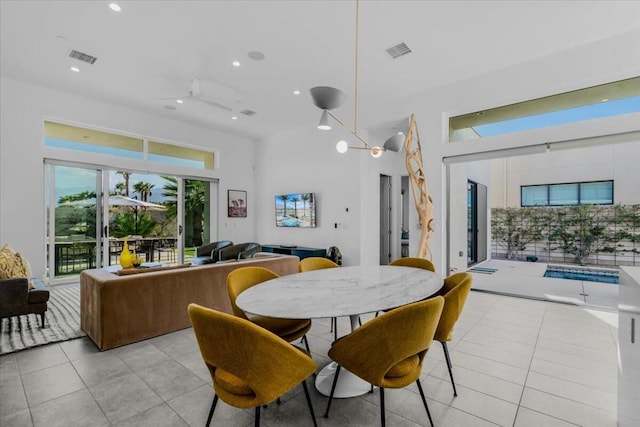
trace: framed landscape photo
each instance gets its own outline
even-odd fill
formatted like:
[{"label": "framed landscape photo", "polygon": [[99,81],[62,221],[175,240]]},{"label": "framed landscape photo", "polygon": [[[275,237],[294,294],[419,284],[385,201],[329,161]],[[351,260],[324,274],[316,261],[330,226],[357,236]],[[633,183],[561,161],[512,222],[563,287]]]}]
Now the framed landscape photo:
[{"label": "framed landscape photo", "polygon": [[228,217],[247,217],[247,192],[239,190],[228,190]]}]

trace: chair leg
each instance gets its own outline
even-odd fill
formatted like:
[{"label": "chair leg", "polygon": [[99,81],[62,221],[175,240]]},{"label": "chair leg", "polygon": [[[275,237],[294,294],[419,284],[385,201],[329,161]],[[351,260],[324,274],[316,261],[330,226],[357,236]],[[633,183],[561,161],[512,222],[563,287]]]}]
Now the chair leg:
[{"label": "chair leg", "polygon": [[45,322],[45,312],[43,312],[40,314],[41,320],[41,327],[44,328]]},{"label": "chair leg", "polygon": [[381,413],[381,426],[384,427],[385,427],[385,413],[384,394],[384,388],[382,387],[380,387],[380,393]]},{"label": "chair leg", "polygon": [[331,320],[330,332],[333,332],[334,330],[334,324],[336,320],[336,318],[334,317],[332,317]]},{"label": "chair leg", "polygon": [[215,393],[214,398],[208,417],[206,424],[206,427],[209,427],[210,424],[213,416],[218,399],[217,393],[216,395]]},{"label": "chair leg", "polygon": [[452,366],[446,342],[441,342],[444,352],[447,365],[450,377],[454,392],[454,397],[457,397],[457,392],[453,377],[452,370]]},{"label": "chair leg", "polygon": [[337,341],[338,336],[337,323],[337,316],[334,320],[335,325],[333,329],[334,335],[334,341]]},{"label": "chair leg", "polygon": [[416,381],[421,397],[427,413],[431,426],[432,427],[434,426],[430,412],[427,403],[426,398],[423,391],[419,378]]},{"label": "chair leg", "polygon": [[309,354],[311,353],[310,350],[307,337],[306,336],[305,334],[302,339],[303,339],[306,349]]},{"label": "chair leg", "polygon": [[341,369],[341,365],[337,365],[337,367],[330,394],[329,399],[326,410],[324,416],[326,418],[328,418],[329,411],[332,401],[339,374]]},{"label": "chair leg", "polygon": [[255,427],[259,427],[260,425],[260,406],[256,406],[255,411]]},{"label": "chair leg", "polygon": [[311,400],[310,396],[306,382],[306,380],[303,380],[302,383],[310,413],[312,418],[314,427],[317,427],[317,424],[314,411]]}]

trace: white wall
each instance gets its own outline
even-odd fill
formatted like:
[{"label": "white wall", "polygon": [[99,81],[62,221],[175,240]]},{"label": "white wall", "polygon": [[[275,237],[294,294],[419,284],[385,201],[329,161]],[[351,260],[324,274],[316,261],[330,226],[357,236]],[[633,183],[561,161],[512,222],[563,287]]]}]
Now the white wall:
[{"label": "white wall", "polygon": [[[118,132],[160,139],[215,150],[219,160],[219,169],[206,173],[203,177],[218,178],[220,183],[220,201],[218,214],[221,219],[219,238],[237,241],[255,240],[255,210],[251,211],[254,201],[254,144],[251,140],[142,113],[120,106],[107,104],[2,77],[0,81],[0,235],[0,245],[8,243],[29,260],[36,276],[43,277],[45,262],[44,193],[43,161],[44,157],[72,161],[80,161],[98,165],[115,161],[107,156],[60,151],[43,146],[43,120],[57,120]],[[247,219],[227,218],[226,209],[226,189],[242,189],[248,191],[248,203],[250,208]],[[134,168],[149,166],[138,161],[118,159],[120,166]],[[176,167],[154,165],[158,169],[149,171],[158,173],[181,172]],[[203,172],[184,167],[181,171],[192,175]]]},{"label": "white wall", "polygon": [[[0,187],[0,241],[10,241],[38,265],[43,265],[42,120],[46,117],[53,117],[208,147],[220,148],[221,168],[218,172],[221,198],[226,199],[226,189],[247,189],[249,218],[245,220],[227,219],[225,211],[221,212],[220,237],[248,241],[250,236],[263,243],[288,243],[319,247],[340,246],[348,264],[378,263],[378,244],[379,174],[388,169],[393,177],[405,162],[402,155],[385,156],[380,163],[365,153],[352,152],[340,157],[334,152],[335,140],[318,132],[312,123],[300,125],[305,127],[258,142],[255,158],[251,142],[244,139],[143,114],[124,108],[2,79]],[[445,181],[443,157],[638,130],[640,126],[640,113],[489,138],[479,141],[447,143],[448,117],[536,98],[640,75],[640,31],[632,31],[621,35],[541,58],[424,93],[416,93],[412,100],[388,106],[383,111],[396,110],[397,117],[362,117],[362,122],[371,124],[402,118],[415,113],[420,133],[429,192],[435,204],[435,231],[430,242],[437,271],[445,271],[446,231]],[[318,193],[318,228],[307,230],[276,229],[273,208],[275,193],[310,191]],[[416,213],[411,208],[410,229],[412,254],[419,238]],[[623,175],[633,178],[634,166],[625,163]],[[334,222],[345,223],[347,228],[338,229],[330,228]],[[398,204],[400,182],[396,186]]]},{"label": "white wall", "polygon": [[[552,151],[548,153],[514,157],[494,161],[493,173],[495,177],[496,190],[492,202],[492,206],[520,207],[520,187],[526,185],[548,184],[608,180],[614,180],[614,203],[631,204],[640,204],[640,192],[638,188],[639,179],[637,173],[637,167],[640,163],[640,141],[619,144],[559,151]],[[505,179],[506,187],[498,182]]]}]

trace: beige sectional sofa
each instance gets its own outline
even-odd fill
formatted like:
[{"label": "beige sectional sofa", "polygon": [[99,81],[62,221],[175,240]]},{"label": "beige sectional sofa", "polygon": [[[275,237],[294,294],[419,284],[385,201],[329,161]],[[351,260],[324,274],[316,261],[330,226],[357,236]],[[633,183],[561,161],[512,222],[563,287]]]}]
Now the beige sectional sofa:
[{"label": "beige sectional sofa", "polygon": [[259,254],[256,258],[245,260],[125,275],[118,275],[105,269],[92,269],[83,271],[80,277],[81,295],[81,327],[95,343],[101,351],[128,344],[181,329],[191,326],[187,312],[188,304],[195,303],[222,311],[232,313],[226,287],[226,276],[237,268],[247,266],[260,266],[268,268],[280,275],[298,273],[299,258],[295,256]]}]

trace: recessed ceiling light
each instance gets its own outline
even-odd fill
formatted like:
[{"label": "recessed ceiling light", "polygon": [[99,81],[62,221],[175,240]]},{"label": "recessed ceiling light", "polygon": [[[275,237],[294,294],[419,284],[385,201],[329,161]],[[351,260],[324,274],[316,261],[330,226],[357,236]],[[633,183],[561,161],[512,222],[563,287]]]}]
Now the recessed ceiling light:
[{"label": "recessed ceiling light", "polygon": [[396,134],[400,135],[404,135],[404,133],[403,132],[399,132]]},{"label": "recessed ceiling light", "polygon": [[234,116],[233,115],[232,120],[237,120],[237,118],[238,117]]},{"label": "recessed ceiling light", "polygon": [[235,67],[239,67],[241,65],[239,61],[233,61],[232,65]]},{"label": "recessed ceiling light", "polygon": [[175,101],[179,104],[182,104],[184,101],[180,99],[179,99]]},{"label": "recessed ceiling light", "polygon": [[113,11],[119,12],[121,11],[121,7],[116,3],[110,3],[109,6]]},{"label": "recessed ceiling light", "polygon": [[81,70],[77,67],[73,66],[69,68],[71,69],[70,70],[74,72],[78,72]]},{"label": "recessed ceiling light", "polygon": [[299,90],[295,90],[293,93],[295,94],[293,95],[299,95],[300,93],[300,91]]},{"label": "recessed ceiling light", "polygon": [[600,102],[606,102],[610,100],[608,98],[604,98],[600,100],[602,101]]}]

